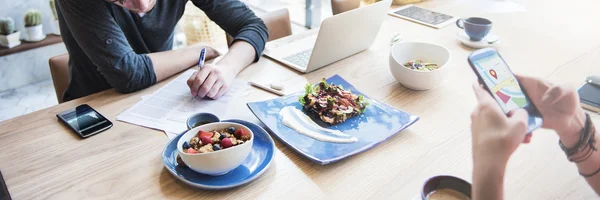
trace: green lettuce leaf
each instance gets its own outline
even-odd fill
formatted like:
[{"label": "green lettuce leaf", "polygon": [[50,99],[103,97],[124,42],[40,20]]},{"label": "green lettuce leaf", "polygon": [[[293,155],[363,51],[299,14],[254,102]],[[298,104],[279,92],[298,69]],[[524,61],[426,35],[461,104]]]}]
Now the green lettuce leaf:
[{"label": "green lettuce leaf", "polygon": [[304,97],[307,95],[300,95],[298,98],[299,103],[303,106],[305,106],[306,103]]},{"label": "green lettuce leaf", "polygon": [[361,93],[358,97],[358,102],[361,107],[360,113],[363,113],[366,109],[366,108],[369,104],[369,103],[364,97]]},{"label": "green lettuce leaf", "polygon": [[298,101],[299,101],[301,105],[305,106],[306,104],[305,98],[308,94],[312,94],[315,95],[314,93],[314,89],[312,85],[310,84],[306,84],[305,87],[305,93],[304,95],[300,95],[298,99]]},{"label": "green lettuce leaf", "polygon": [[328,91],[329,87],[329,85],[324,77],[321,82],[323,83],[325,91]]},{"label": "green lettuce leaf", "polygon": [[314,90],[312,85],[310,84],[306,84],[305,87],[305,95],[312,94],[313,94]]}]

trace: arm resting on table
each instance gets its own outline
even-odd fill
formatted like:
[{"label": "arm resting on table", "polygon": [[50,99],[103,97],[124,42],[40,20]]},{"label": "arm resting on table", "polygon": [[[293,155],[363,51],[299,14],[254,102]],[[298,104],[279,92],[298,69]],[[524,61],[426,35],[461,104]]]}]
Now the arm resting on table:
[{"label": "arm resting on table", "polygon": [[[176,50],[145,54],[138,54],[131,47],[127,39],[119,26],[111,14],[108,7],[111,4],[100,0],[79,0],[75,1],[67,0],[58,0],[57,5],[63,17],[77,44],[96,67],[98,71],[115,90],[122,93],[128,93],[143,89],[152,85],[157,82],[194,65],[197,61],[201,47],[195,46]],[[216,57],[219,54],[211,49],[208,53],[207,57],[208,59]]]}]

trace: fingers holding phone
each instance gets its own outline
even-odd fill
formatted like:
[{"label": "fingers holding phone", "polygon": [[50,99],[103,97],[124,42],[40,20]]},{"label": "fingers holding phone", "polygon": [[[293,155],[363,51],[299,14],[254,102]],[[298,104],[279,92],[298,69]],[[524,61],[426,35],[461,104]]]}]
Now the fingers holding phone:
[{"label": "fingers holding phone", "polygon": [[478,84],[474,84],[473,89],[478,100],[478,105],[474,110],[471,116],[472,120],[471,128],[473,147],[473,154],[475,162],[493,162],[499,164],[504,164],[510,156],[522,142],[531,140],[527,136],[526,138],[528,115],[524,109],[517,109],[511,112],[507,115],[501,110],[491,95]]},{"label": "fingers holding phone", "polygon": [[535,104],[531,102],[526,89],[521,88],[520,82],[510,69],[507,64],[494,48],[484,48],[476,51],[470,54],[468,58],[469,63],[478,78],[479,82],[483,83],[484,87],[490,97],[494,99],[498,107],[502,110],[504,114],[508,115],[510,111],[520,108],[522,108],[527,111],[528,115],[527,126],[527,132],[531,132],[536,129],[542,126],[543,121],[542,116],[539,112]]},{"label": "fingers holding phone", "polygon": [[516,75],[522,86],[528,93],[530,99],[537,108],[544,119],[544,122],[542,127],[555,130],[560,134],[564,132],[574,132],[566,129],[574,129],[575,131],[582,127],[585,120],[585,115],[579,101],[579,97],[575,88],[564,85],[556,85],[540,79],[528,76]]}]

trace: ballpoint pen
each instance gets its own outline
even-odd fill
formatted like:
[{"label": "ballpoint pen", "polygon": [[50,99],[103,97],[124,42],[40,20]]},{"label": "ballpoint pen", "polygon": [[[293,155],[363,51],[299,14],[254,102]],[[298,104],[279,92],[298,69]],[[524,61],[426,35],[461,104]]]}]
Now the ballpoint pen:
[{"label": "ballpoint pen", "polygon": [[[205,60],[206,49],[204,46],[201,50],[199,58],[198,63],[199,70],[201,70],[204,64]],[[194,96],[192,96],[192,99],[196,97]]]},{"label": "ballpoint pen", "polygon": [[206,48],[204,46],[201,50],[199,59],[198,64],[198,66],[201,70],[203,66],[205,61]]}]

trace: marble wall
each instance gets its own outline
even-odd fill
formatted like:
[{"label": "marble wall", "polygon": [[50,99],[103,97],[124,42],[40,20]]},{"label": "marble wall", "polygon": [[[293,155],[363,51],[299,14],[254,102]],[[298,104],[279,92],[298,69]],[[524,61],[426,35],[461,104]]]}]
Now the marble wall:
[{"label": "marble wall", "polygon": [[0,91],[2,91],[15,88],[33,83],[51,79],[51,74],[50,74],[48,61],[50,57],[66,53],[66,49],[63,43],[60,43],[43,47],[5,56],[0,57]]},{"label": "marble wall", "polygon": [[40,10],[42,14],[43,28],[45,33],[51,33],[55,31],[54,17],[49,4],[49,0],[0,0],[0,17],[12,17],[15,21],[17,30],[24,30],[24,25],[23,21],[24,15],[27,10],[32,8]]}]

